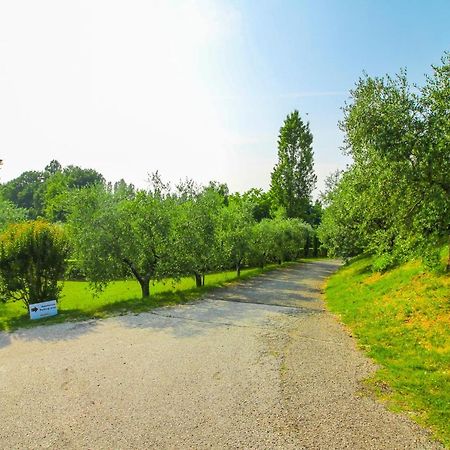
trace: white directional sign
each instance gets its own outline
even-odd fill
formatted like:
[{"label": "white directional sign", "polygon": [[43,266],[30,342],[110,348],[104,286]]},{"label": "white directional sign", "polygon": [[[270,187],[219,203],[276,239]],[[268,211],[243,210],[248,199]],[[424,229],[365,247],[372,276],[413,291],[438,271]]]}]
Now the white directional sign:
[{"label": "white directional sign", "polygon": [[57,315],[57,304],[56,300],[45,301],[47,302],[36,303],[29,305],[30,318],[31,320]]}]

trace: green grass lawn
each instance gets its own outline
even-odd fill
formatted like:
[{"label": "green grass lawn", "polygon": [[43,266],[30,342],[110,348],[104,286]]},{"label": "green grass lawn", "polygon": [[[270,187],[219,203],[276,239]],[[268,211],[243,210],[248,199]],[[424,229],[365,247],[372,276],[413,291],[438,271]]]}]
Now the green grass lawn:
[{"label": "green grass lawn", "polygon": [[326,297],[329,308],[340,317],[357,338],[359,344],[381,367],[367,382],[368,388],[388,404],[391,409],[406,411],[416,421],[430,428],[436,437],[450,448],[450,279],[449,275],[426,272],[419,262],[412,262],[382,274],[370,271],[371,258],[360,258],[342,269],[329,279],[326,289]]},{"label": "green grass lawn", "polygon": [[229,271],[206,275],[204,288],[196,288],[194,277],[183,278],[178,281],[168,280],[158,282],[150,286],[151,293],[150,298],[142,301],[140,287],[136,280],[119,281],[111,283],[99,296],[94,297],[87,282],[69,281],[64,283],[62,297],[58,304],[58,316],[31,321],[27,310],[21,302],[9,303],[0,303],[0,330],[7,331],[12,331],[18,328],[29,327],[39,325],[94,318],[102,318],[112,315],[143,312],[158,307],[178,304],[197,299],[210,290],[238,280],[242,280],[290,264],[286,263],[281,266],[270,265],[263,269],[256,268],[242,269],[240,278],[236,277],[236,271]]}]

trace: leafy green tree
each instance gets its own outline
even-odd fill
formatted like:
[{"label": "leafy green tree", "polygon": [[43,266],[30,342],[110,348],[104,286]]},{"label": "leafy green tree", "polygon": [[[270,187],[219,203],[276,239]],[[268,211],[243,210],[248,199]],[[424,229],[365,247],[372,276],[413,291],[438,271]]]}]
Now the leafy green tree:
[{"label": "leafy green tree", "polygon": [[113,191],[116,198],[127,199],[133,199],[135,196],[136,192],[135,185],[126,183],[124,179],[120,179],[118,182],[114,183],[113,187]]},{"label": "leafy green tree", "polygon": [[194,181],[194,180],[186,178],[185,180],[181,180],[175,187],[176,189],[175,196],[179,202],[182,202],[194,199],[203,191],[203,188]]},{"label": "leafy green tree", "polygon": [[351,93],[351,101],[344,107],[344,119],[340,125],[346,136],[346,150],[354,161],[328,196],[327,206],[319,232],[323,240],[333,253],[349,256],[359,251],[368,251],[379,255],[377,267],[382,269],[413,256],[421,256],[431,264],[437,260],[437,248],[448,237],[450,220],[449,150],[450,116],[447,109],[450,101],[449,76],[450,72],[449,57],[446,53],[441,66],[435,67],[424,88],[412,90],[403,70],[397,77],[372,78],[367,76],[360,79]]},{"label": "leafy green tree", "polygon": [[84,273],[98,290],[111,281],[131,275],[139,282],[144,299],[150,295],[150,281],[162,278],[172,273],[169,246],[169,240],[174,208],[170,198],[163,199],[139,190],[133,199],[116,198],[113,193],[100,184],[80,190],[72,199],[71,210],[68,223],[76,259]]},{"label": "leafy green tree", "polygon": [[320,200],[315,200],[314,203],[311,203],[308,212],[308,223],[314,227],[317,227],[321,222],[323,211],[323,209],[322,204]]},{"label": "leafy green tree", "polygon": [[252,213],[252,206],[250,203],[234,198],[225,209],[223,207],[220,222],[220,238],[222,245],[222,251],[231,262],[236,269],[237,276],[239,277],[241,273],[242,264],[247,257],[250,251],[251,234],[252,232],[254,221]]},{"label": "leafy green tree", "polygon": [[223,204],[228,207],[229,193],[229,189],[226,183],[221,183],[214,181],[210,181],[205,190],[211,191],[215,192],[221,196],[223,200]]},{"label": "leafy green tree", "polygon": [[[448,77],[442,77],[443,72],[448,72],[448,62],[428,80],[427,87],[418,94],[411,90],[404,72],[393,78],[362,78],[353,93],[354,102],[346,107],[343,128],[348,136],[349,152],[355,160],[355,169],[368,180],[367,185],[365,231],[370,238],[366,249],[390,256],[385,260],[394,262],[406,258],[415,253],[430,258],[439,241],[448,234],[449,218],[448,149],[448,132],[449,128],[448,102],[449,98]],[[430,107],[430,89],[438,98],[442,97],[447,100],[447,109]],[[379,226],[370,228],[377,217]],[[439,123],[438,131],[434,129],[432,123]]]},{"label": "leafy green tree", "polygon": [[18,177],[3,184],[1,188],[1,192],[4,199],[9,201],[18,207],[27,210],[29,218],[35,218],[42,215],[44,202],[42,186],[45,179],[44,173],[37,171],[25,171]]},{"label": "leafy green tree", "polygon": [[304,123],[300,116],[299,112],[296,110],[287,116],[280,130],[278,142],[278,161],[271,175],[271,192],[276,202],[285,209],[288,217],[298,217],[304,220],[308,220],[308,209],[311,202],[311,195],[316,183],[317,178],[314,172],[314,166],[312,145],[313,137],[309,127],[309,123]]},{"label": "leafy green tree", "polygon": [[450,151],[450,53],[446,52],[442,58],[441,65],[433,67],[433,75],[427,78],[426,84],[421,91],[421,106],[426,118],[423,135],[425,139],[421,149],[421,154],[417,161],[424,183],[430,187],[426,191],[427,195],[423,202],[426,206],[416,222],[415,226],[419,225],[425,233],[429,247],[445,238],[448,240],[448,250],[447,271],[450,272]]},{"label": "leafy green tree", "polygon": [[322,221],[317,230],[318,234],[320,240],[327,249],[330,256],[341,256],[347,259],[362,252],[367,244],[365,235],[362,227],[365,220],[365,211],[361,206],[363,199],[363,194],[366,189],[367,179],[356,179],[357,172],[353,171],[349,171],[339,175],[339,181],[330,179],[329,189],[322,197],[324,202],[327,206],[322,217]]},{"label": "leafy green tree", "polygon": [[[16,223],[24,221],[26,218],[26,212],[24,209],[18,208],[12,203],[3,199],[0,194],[0,232],[4,231],[7,226],[12,223]],[[3,162],[0,158],[0,169],[3,163]]]},{"label": "leafy green tree", "polygon": [[258,222],[265,218],[270,218],[271,214],[272,204],[273,200],[269,192],[265,192],[261,189],[253,188],[245,192],[242,196],[243,200],[251,204],[252,206],[252,213],[254,220],[258,221]]},{"label": "leafy green tree", "polygon": [[204,285],[205,273],[220,268],[223,257],[223,250],[220,246],[218,238],[219,213],[223,207],[223,196],[213,189],[206,188],[201,193],[190,195],[185,193],[180,196],[182,200],[177,209],[174,219],[174,226],[171,241],[173,256],[178,272],[186,275],[190,274],[194,275],[197,287]]},{"label": "leafy green tree", "polygon": [[68,249],[68,244],[61,227],[40,220],[36,221],[10,225],[0,236],[0,296],[3,301],[22,301],[28,308],[30,304],[48,300],[58,300],[62,288],[57,284],[64,274]]},{"label": "leafy green tree", "polygon": [[59,163],[54,160],[44,169],[47,176],[42,186],[43,198],[43,213],[48,220],[56,222],[65,222],[67,219],[70,197],[73,191],[86,187],[97,185],[103,185],[105,182],[103,176],[93,169],[83,169],[77,166],[69,166],[63,169]]},{"label": "leafy green tree", "polygon": [[286,219],[282,218],[277,218],[272,220],[274,227],[274,246],[272,252],[275,261],[280,264],[286,261],[291,261],[297,259],[300,255],[308,241],[312,232],[311,226],[306,224],[299,219],[291,218]]},{"label": "leafy green tree", "polygon": [[97,185],[101,185],[105,184],[105,180],[102,174],[93,169],[85,169],[78,166],[69,165],[63,169],[64,176],[67,178],[67,184],[69,189],[80,189],[86,187]]},{"label": "leafy green tree", "polygon": [[44,171],[28,171],[24,172],[18,177],[4,184],[1,188],[1,192],[3,197],[20,208],[27,210],[28,217],[32,219],[43,217],[53,221],[64,221],[67,214],[67,197],[71,190],[99,184],[104,184],[105,181],[102,175],[93,169],[83,169],[77,166],[67,166],[64,169],[58,161],[53,160],[45,167]]},{"label": "leafy green tree", "polygon": [[0,199],[0,232],[4,231],[4,230],[9,224],[22,222],[26,220],[26,210],[18,208],[10,202]]},{"label": "leafy green tree", "polygon": [[260,221],[253,225],[250,243],[250,254],[249,258],[251,263],[260,267],[263,268],[272,260],[272,255],[274,254],[275,242],[275,228],[274,221],[269,219],[263,219]]},{"label": "leafy green tree", "polygon": [[337,169],[329,174],[326,178],[324,183],[326,188],[320,193],[319,197],[321,202],[323,206],[328,206],[329,202],[329,197],[334,191],[338,185],[344,172],[343,170]]},{"label": "leafy green tree", "polygon": [[275,262],[280,264],[286,261],[294,261],[303,253],[306,242],[315,234],[311,226],[296,218],[285,218],[280,216],[273,219],[263,219],[261,222],[254,224],[251,237],[250,261],[262,268],[269,262]]},{"label": "leafy green tree", "polygon": [[52,222],[65,222],[67,217],[68,212],[70,191],[67,178],[62,171],[57,171],[47,178],[43,185],[43,213],[46,219]]},{"label": "leafy green tree", "polygon": [[62,172],[62,166],[57,160],[53,160],[45,167],[44,171],[45,175],[49,177],[57,173]]}]

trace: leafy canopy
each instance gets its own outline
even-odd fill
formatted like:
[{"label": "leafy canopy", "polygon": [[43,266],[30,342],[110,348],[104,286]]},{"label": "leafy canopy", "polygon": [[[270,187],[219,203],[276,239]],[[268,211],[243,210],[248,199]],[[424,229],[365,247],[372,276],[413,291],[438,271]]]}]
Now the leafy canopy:
[{"label": "leafy canopy", "polygon": [[304,123],[300,116],[299,112],[295,110],[287,116],[280,130],[278,142],[278,161],[271,175],[271,191],[276,202],[285,209],[288,217],[298,217],[306,220],[308,217],[308,212],[311,201],[311,194],[315,187],[317,178],[314,172],[314,166],[312,145],[313,137],[309,127],[309,123]]},{"label": "leafy canopy", "polygon": [[433,67],[433,75],[428,77],[425,86],[419,89],[411,89],[404,71],[395,77],[373,78],[366,75],[359,80],[351,94],[351,101],[344,107],[344,118],[340,125],[345,134],[346,151],[353,159],[353,163],[337,182],[329,179],[333,186],[325,196],[327,207],[318,234],[333,254],[351,256],[362,251],[372,252],[380,256],[382,262],[378,267],[382,269],[414,256],[422,256],[431,264],[435,264],[438,258],[437,247],[447,239],[450,231],[450,60],[448,53],[443,58],[441,66]]}]

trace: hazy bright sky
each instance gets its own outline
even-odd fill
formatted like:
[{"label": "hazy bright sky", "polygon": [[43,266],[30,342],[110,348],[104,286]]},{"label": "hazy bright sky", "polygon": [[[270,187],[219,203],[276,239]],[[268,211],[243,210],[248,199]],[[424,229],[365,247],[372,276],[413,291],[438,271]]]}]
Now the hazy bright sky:
[{"label": "hazy bright sky", "polygon": [[347,94],[364,69],[371,75],[392,74],[407,66],[410,80],[419,82],[450,46],[450,0],[225,1],[89,0],[0,0],[0,159],[5,160],[0,179],[6,181],[26,170],[41,170],[53,158],[65,165],[72,164],[95,168],[112,181],[123,178],[141,187],[145,186],[148,173],[159,170],[164,179],[172,181],[187,177],[203,183],[212,179],[228,183],[232,191],[258,187],[267,188],[277,156],[277,135],[285,116],[295,108],[309,120],[314,137],[315,164],[320,188],[326,175],[347,163],[339,149],[342,137],[336,126]]}]

